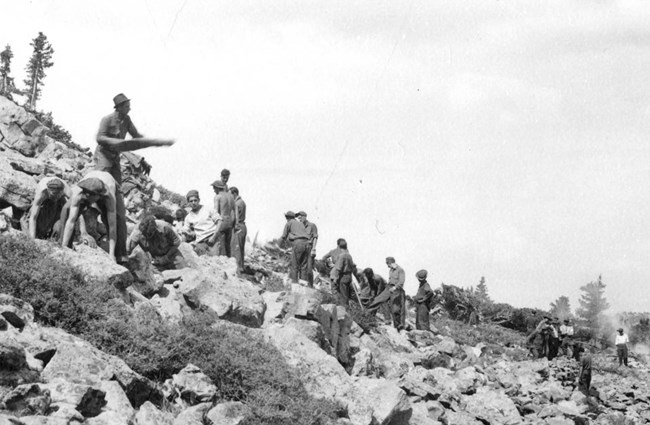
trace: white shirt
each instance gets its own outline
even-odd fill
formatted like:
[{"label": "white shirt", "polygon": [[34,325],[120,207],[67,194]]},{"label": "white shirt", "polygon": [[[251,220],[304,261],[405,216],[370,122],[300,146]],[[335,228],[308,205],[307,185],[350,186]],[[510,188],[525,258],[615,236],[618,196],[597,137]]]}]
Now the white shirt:
[{"label": "white shirt", "polygon": [[222,218],[215,210],[205,206],[202,206],[197,212],[190,210],[186,216],[183,231],[186,233],[194,232],[196,236],[194,243],[203,242],[215,234],[217,226],[216,223]]},{"label": "white shirt", "polygon": [[616,334],[615,345],[619,345],[628,343],[629,341],[627,334],[623,333],[622,335],[618,333]]},{"label": "white shirt", "polygon": [[561,325],[560,328],[560,334],[564,335],[573,336],[574,334],[574,330],[573,326],[567,325]]}]

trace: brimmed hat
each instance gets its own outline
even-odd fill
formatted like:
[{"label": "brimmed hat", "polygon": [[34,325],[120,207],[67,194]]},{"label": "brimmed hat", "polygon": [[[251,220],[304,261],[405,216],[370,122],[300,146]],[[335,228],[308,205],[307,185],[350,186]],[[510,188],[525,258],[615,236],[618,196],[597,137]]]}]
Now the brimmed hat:
[{"label": "brimmed hat", "polygon": [[416,274],[416,278],[420,280],[426,279],[426,278],[428,274],[427,270],[423,269],[421,270],[419,270]]},{"label": "brimmed hat", "polygon": [[287,211],[285,214],[285,217],[288,218],[295,218],[295,213],[291,211]]},{"label": "brimmed hat", "polygon": [[123,93],[120,93],[113,98],[114,106],[116,108],[120,105],[131,100],[132,99],[127,98]]}]

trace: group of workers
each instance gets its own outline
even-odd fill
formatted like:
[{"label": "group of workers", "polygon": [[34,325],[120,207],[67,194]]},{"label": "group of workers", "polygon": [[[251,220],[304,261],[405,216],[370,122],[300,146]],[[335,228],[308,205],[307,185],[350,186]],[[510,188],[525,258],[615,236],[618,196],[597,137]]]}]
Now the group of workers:
[{"label": "group of workers", "polygon": [[[337,239],[337,247],[326,253],[320,260],[316,260],[316,247],[318,239],[317,226],[307,220],[307,215],[303,210],[296,213],[289,211],[285,213],[286,222],[281,238],[291,246],[289,277],[295,284],[301,279],[306,281],[308,287],[314,287],[314,269],[329,278],[333,295],[336,297],[338,305],[347,307],[355,292],[356,298],[367,312],[374,315],[379,311],[384,317],[386,321],[391,322],[397,330],[405,329],[406,324],[406,297],[404,289],[405,277],[404,269],[398,265],[393,257],[386,257],[386,264],[389,270],[388,281],[368,267],[359,272],[348,249],[347,241],[343,238]],[[416,307],[416,330],[430,330],[429,315],[432,306],[433,292],[427,281],[427,270],[420,270],[415,274],[420,286],[414,300]],[[360,287],[357,291],[354,279],[359,282]]]},{"label": "group of workers", "polygon": [[[121,93],[113,98],[114,111],[101,120],[96,139],[98,145],[94,154],[95,167],[72,187],[59,177],[44,177],[37,185],[32,206],[21,222],[23,228],[32,238],[56,240],[64,246],[71,247],[76,233],[78,242],[96,246],[101,233],[107,235],[106,249],[113,260],[123,265],[128,262],[128,256],[137,245],[152,256],[152,265],[159,270],[185,267],[187,264],[179,249],[180,243],[186,241],[192,244],[199,255],[236,255],[239,271],[243,271],[246,234],[246,206],[236,187],[228,187],[230,172],[224,168],[219,179],[211,184],[215,193],[214,206],[205,206],[201,204],[198,191],[192,190],[187,193],[188,210],[176,211],[177,223],[147,213],[141,218],[135,230],[128,236],[124,201],[120,188],[122,181],[120,154],[148,147],[172,146],[176,142],[171,139],[146,138],[140,134],[130,118],[131,100]],[[102,232],[97,231],[97,215],[101,215]],[[124,140],[128,133],[132,138]]]}]

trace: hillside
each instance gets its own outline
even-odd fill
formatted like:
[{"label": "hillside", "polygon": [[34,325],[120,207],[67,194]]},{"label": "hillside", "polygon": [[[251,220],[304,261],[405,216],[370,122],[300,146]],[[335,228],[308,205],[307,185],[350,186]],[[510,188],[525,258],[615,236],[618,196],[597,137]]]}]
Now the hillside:
[{"label": "hillside", "polygon": [[[71,251],[48,241],[33,241],[11,227],[30,204],[36,182],[45,175],[57,175],[73,183],[92,167],[90,153],[48,138],[46,127],[17,105],[0,96],[0,205],[6,225],[0,227],[0,424],[195,424],[450,425],[478,424],[634,424],[650,422],[650,396],[647,366],[632,359],[632,369],[618,369],[607,350],[594,356],[594,375],[590,399],[576,388],[577,362],[563,357],[552,361],[528,358],[524,334],[491,323],[473,326],[451,319],[452,307],[448,306],[443,318],[434,317],[435,331],[400,331],[364,315],[357,307],[336,307],[325,284],[314,290],[288,281],[282,252],[271,247],[256,247],[248,253],[245,279],[237,275],[235,260],[221,257],[197,257],[186,243],[181,246],[191,268],[154,274],[140,253],[133,256],[130,270],[114,264],[104,252],[81,244]],[[122,162],[132,179],[125,196],[132,224],[146,207],[175,208],[140,170],[136,156]],[[411,329],[415,317],[411,308],[407,320]]]}]

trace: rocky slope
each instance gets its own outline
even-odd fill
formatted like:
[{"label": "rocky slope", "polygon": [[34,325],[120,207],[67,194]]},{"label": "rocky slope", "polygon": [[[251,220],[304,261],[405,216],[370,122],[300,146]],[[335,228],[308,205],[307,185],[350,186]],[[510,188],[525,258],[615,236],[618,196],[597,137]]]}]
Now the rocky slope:
[{"label": "rocky slope", "polygon": [[[119,303],[134,311],[154,308],[160,320],[181,323],[198,311],[209,314],[214,322],[226,321],[247,329],[277,349],[286,363],[298,372],[304,389],[314,397],[334,400],[342,407],[328,423],[361,425],[508,424],[636,424],[650,422],[650,397],[647,368],[633,361],[631,369],[616,369],[607,353],[596,356],[592,395],[588,398],[575,388],[577,366],[574,361],[563,358],[553,361],[528,359],[522,347],[523,336],[488,325],[469,327],[450,321],[438,323],[434,332],[398,331],[384,324],[365,330],[354,321],[350,311],[332,304],[326,285],[316,290],[288,282],[278,252],[257,247],[248,253],[246,280],[238,277],[234,259],[196,257],[188,245],[182,247],[192,267],[155,275],[148,267],[144,252],[133,254],[131,271],[115,264],[101,251],[82,245],[75,250],[62,249],[50,242],[37,243],[38,254],[78,268],[88,285],[111,285],[119,290]],[[156,382],[133,371],[125,362],[64,331],[35,322],[33,307],[19,299],[2,293],[0,297],[0,424],[228,424],[251,423],[252,411],[245,402],[224,400],[216,395],[218,386],[197,366],[189,364],[164,382]],[[33,117],[7,99],[0,97],[0,206],[22,211],[29,206],[36,181],[50,173],[74,182],[91,167],[89,153],[48,139],[45,129]],[[142,207],[158,203],[159,197],[148,177],[135,173],[129,193],[134,221]],[[2,225],[1,239],[26,237]]]}]

